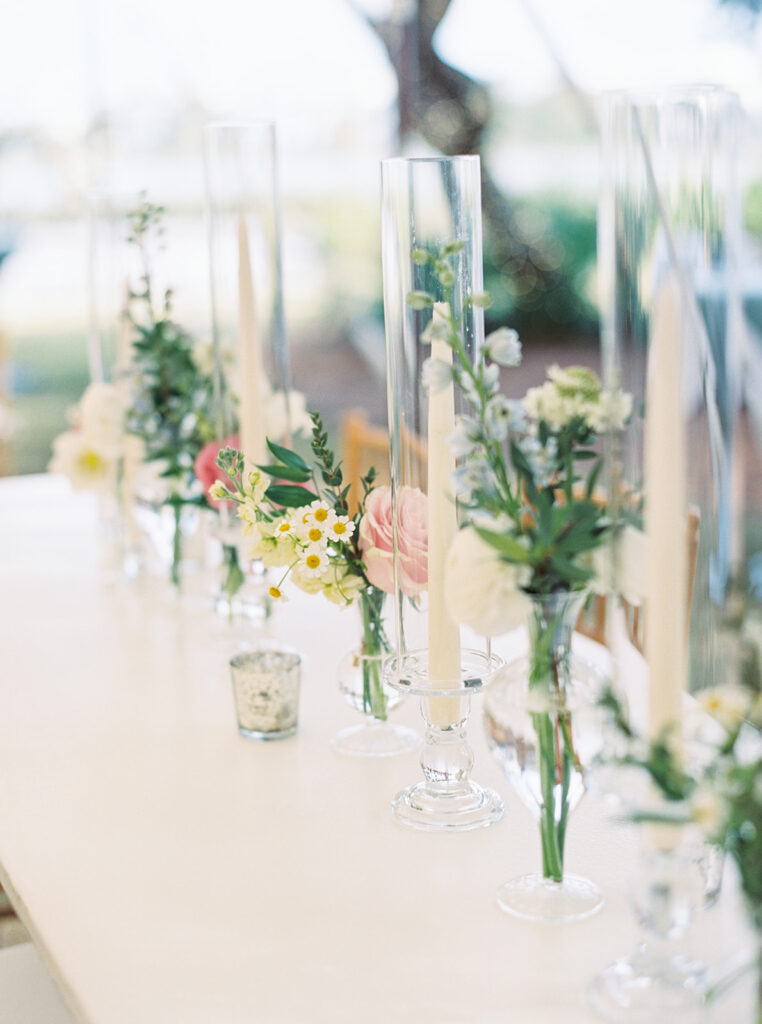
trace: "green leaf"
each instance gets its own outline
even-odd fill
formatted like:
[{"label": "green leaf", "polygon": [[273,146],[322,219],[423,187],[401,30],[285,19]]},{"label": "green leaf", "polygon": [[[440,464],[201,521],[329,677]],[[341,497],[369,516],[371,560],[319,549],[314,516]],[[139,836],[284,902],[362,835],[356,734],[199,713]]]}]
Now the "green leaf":
[{"label": "green leaf", "polygon": [[313,492],[302,487],[291,485],[279,485],[275,484],[270,486],[265,493],[265,497],[276,505],[293,508],[299,508],[312,502],[318,496]]},{"label": "green leaf", "polygon": [[524,564],[529,561],[529,552],[517,539],[508,534],[497,533],[477,527],[476,531],[480,537],[498,551],[511,562]]},{"label": "green leaf", "polygon": [[590,501],[599,475],[603,464],[602,459],[600,459],[590,472],[586,486],[586,498]]},{"label": "green leaf", "polygon": [[267,445],[271,453],[281,462],[285,465],[302,471],[311,474],[310,468],[306,462],[296,453],[277,444],[269,439],[267,439]]},{"label": "green leaf", "polygon": [[312,475],[309,471],[305,471],[283,464],[279,465],[257,465],[257,468],[269,476],[274,478],[278,478],[300,483],[304,483],[310,480]]}]

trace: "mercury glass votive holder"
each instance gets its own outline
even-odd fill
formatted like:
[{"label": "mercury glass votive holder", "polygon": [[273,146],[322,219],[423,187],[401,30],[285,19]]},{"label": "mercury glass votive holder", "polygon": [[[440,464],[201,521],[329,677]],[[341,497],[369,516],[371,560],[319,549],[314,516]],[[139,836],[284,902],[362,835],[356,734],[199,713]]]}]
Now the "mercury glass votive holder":
[{"label": "mercury glass votive holder", "polygon": [[285,738],[296,733],[298,719],[298,708],[301,673],[301,658],[296,652],[285,650],[260,649],[238,653],[230,659],[231,675],[239,733],[246,738],[265,741]]}]

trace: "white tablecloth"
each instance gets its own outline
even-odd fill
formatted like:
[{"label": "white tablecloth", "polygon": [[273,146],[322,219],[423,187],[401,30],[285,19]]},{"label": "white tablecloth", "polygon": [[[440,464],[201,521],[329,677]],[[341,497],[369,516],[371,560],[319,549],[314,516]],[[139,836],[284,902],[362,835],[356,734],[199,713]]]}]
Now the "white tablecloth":
[{"label": "white tablecloth", "polygon": [[[203,600],[177,601],[158,581],[110,582],[101,569],[96,506],[89,496],[73,496],[60,478],[38,477],[0,482],[0,582],[3,662],[0,684],[0,876],[77,1019],[88,1024],[311,1024],[415,1022],[419,1024],[592,1024],[584,993],[593,974],[617,955],[631,952],[639,935],[625,895],[635,855],[632,831],[612,825],[605,809],[589,796],[571,818],[566,868],[591,877],[605,889],[607,904],[598,916],[576,924],[552,927],[515,921],[496,908],[495,889],[508,878],[540,867],[538,830],[485,749],[476,697],[469,734],[475,753],[474,778],[505,795],[506,816],[491,828],[451,836],[407,831],[390,817],[390,797],[420,776],[416,754],[371,761],[341,758],[328,747],[331,733],[355,718],[336,690],[335,664],[356,637],[354,618],[317,598],[297,598],[278,611],[273,628],[305,655],[299,731],[292,739],[266,744],[244,740],[236,731],[227,660],[236,641]],[[747,941],[732,882],[727,876],[721,905],[700,915],[687,944],[715,963]],[[396,713],[401,722],[419,724],[416,704],[410,701]]]}]

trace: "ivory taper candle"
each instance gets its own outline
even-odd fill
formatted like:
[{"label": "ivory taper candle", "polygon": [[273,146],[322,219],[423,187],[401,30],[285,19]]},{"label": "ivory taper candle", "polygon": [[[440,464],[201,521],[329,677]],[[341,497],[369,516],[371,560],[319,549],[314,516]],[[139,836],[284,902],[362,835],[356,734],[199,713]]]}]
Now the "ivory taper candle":
[{"label": "ivory taper candle", "polygon": [[645,527],[647,539],[647,589],[645,650],[649,673],[649,728],[653,737],[671,725],[680,736],[686,668],[686,548],[685,447],[682,384],[682,330],[680,293],[673,278],[668,277],[660,286],[654,302],[647,371],[645,438]]},{"label": "ivory taper candle", "polygon": [[[455,460],[448,441],[454,429],[454,387],[451,382],[447,387],[429,396],[428,429],[428,616],[429,676],[432,688],[443,688],[459,684],[461,674],[459,628],[446,607],[444,577],[447,552],[457,531],[457,513],[452,491],[452,476],[455,469]],[[430,714],[435,724],[444,727],[459,720],[460,702],[457,698],[439,698],[430,703]],[[433,340],[431,347],[431,359],[452,364],[453,351],[445,341]],[[435,318],[447,314],[447,309],[436,303],[433,314]]]},{"label": "ivory taper candle", "polygon": [[266,462],[266,428],[264,416],[265,380],[260,336],[257,329],[254,293],[248,237],[244,217],[240,214],[238,222],[238,338],[239,405],[240,446],[249,465]]}]

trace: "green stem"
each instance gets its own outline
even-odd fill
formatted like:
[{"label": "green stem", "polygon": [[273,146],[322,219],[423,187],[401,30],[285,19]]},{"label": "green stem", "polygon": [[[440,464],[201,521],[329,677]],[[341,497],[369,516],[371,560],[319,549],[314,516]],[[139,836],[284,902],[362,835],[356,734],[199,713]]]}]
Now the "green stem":
[{"label": "green stem", "polygon": [[372,714],[374,718],[385,721],[387,717],[386,696],[383,689],[381,656],[389,649],[383,626],[383,608],[385,593],[374,587],[368,587],[361,593],[359,601],[362,621],[362,637],[363,711]]},{"label": "green stem", "polygon": [[569,794],[573,770],[582,770],[573,745],[571,715],[562,707],[569,673],[570,639],[576,605],[567,594],[552,594],[544,598],[537,597],[530,621],[530,670],[529,685],[549,702],[549,711],[533,712],[531,716],[537,739],[537,754],[541,794],[540,823],[544,876],[560,883],[563,879],[564,849],[569,813]]},{"label": "green stem", "polygon": [[225,576],[221,589],[228,599],[228,617],[232,622],[233,616],[233,598],[243,585],[245,581],[245,576],[241,568],[236,545],[223,545],[223,563],[226,569]]},{"label": "green stem", "polygon": [[171,575],[171,582],[179,589],[181,581],[180,576],[180,568],[182,557],[182,533],[181,529],[182,509],[180,501],[173,503],[174,524]]}]

